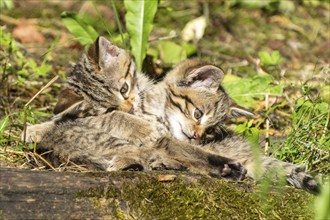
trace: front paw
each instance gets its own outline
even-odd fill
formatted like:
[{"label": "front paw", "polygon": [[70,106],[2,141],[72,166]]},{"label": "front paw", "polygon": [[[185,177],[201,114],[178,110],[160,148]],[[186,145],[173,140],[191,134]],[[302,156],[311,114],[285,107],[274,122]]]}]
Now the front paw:
[{"label": "front paw", "polygon": [[242,180],[245,178],[247,171],[242,165],[241,163],[233,161],[229,161],[231,162],[226,163],[221,166],[220,167],[218,171],[217,169],[217,172],[210,173],[211,176],[228,180]]},{"label": "front paw", "polygon": [[112,159],[108,160],[104,160],[107,161],[102,163],[106,165],[102,165],[101,167],[105,167],[105,170],[108,171],[121,171],[119,170],[126,171],[140,171],[145,170],[145,167],[142,160],[139,159],[141,158],[136,157],[116,155]]},{"label": "front paw", "polygon": [[[54,124],[54,123],[52,120],[51,122],[47,122],[40,124],[27,126],[26,129],[25,142],[28,143],[32,143],[36,142],[39,143],[42,139],[46,131],[51,128]],[[24,141],[24,130],[21,136],[21,140]]]},{"label": "front paw", "polygon": [[298,167],[294,169],[293,169],[290,175],[288,175],[287,180],[290,184],[298,188],[301,188],[306,190],[311,193],[316,194],[318,194],[320,191],[320,186],[313,177],[304,172],[304,170],[302,167]]}]

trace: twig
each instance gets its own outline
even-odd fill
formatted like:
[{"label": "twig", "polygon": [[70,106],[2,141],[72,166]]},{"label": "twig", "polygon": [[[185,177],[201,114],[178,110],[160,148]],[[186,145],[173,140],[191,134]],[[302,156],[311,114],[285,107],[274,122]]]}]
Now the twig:
[{"label": "twig", "polygon": [[36,152],[37,138],[38,137],[34,136],[34,147],[33,154],[36,156],[49,166],[52,170],[56,172],[56,170],[49,162]]},{"label": "twig", "polygon": [[287,117],[291,117],[291,115],[290,114],[283,111],[277,109],[277,113],[282,116]]},{"label": "twig", "polygon": [[19,20],[16,19],[2,14],[1,16],[0,14],[0,20],[1,20],[6,23],[8,24],[17,25],[19,24]]},{"label": "twig", "polygon": [[329,158],[330,155],[328,154],[323,157],[313,162],[312,161],[312,165],[317,165],[315,164],[319,163],[324,160]]},{"label": "twig", "polygon": [[178,35],[176,32],[169,32],[171,33],[167,36],[161,37],[156,37],[148,40],[149,44],[151,42],[157,41],[168,40],[173,39],[179,36]]},{"label": "twig", "polygon": [[[9,24],[13,25],[17,25],[21,23],[21,19],[16,19],[12,17],[10,17],[6,15],[1,14],[0,16],[0,20],[1,20],[6,23]],[[31,19],[24,19],[22,20],[27,20],[29,24],[37,25],[38,23],[38,19],[33,19],[29,18]]]},{"label": "twig", "polygon": [[69,161],[67,162],[73,165],[73,166],[81,170],[78,171],[83,172],[88,172],[91,171],[87,168],[83,166],[85,165],[79,165],[73,162],[73,161]]},{"label": "twig", "polygon": [[7,149],[3,152],[6,153],[16,154],[21,156],[25,156],[25,153],[19,151],[9,150],[11,149]]},{"label": "twig", "polygon": [[[268,155],[269,149],[269,123],[270,125],[268,117],[268,115],[265,120],[266,120],[266,128],[265,141],[265,145],[264,154],[267,155]],[[266,111],[268,110],[269,106],[269,95],[268,92],[265,96],[265,105]]]},{"label": "twig", "polygon": [[329,106],[328,111],[326,122],[324,126],[323,131],[322,137],[324,137],[326,135],[328,128],[329,121],[330,115],[330,108]]},{"label": "twig", "polygon": [[26,121],[27,115],[26,111],[29,104],[42,92],[46,89],[52,84],[59,78],[59,75],[56,76],[51,80],[35,94],[24,106],[24,115],[23,132],[23,142],[25,145],[26,141]]}]

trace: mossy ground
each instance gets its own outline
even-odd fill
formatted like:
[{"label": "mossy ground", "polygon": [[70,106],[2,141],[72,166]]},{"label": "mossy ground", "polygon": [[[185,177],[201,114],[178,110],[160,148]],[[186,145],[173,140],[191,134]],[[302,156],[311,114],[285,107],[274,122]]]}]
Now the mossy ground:
[{"label": "mossy ground", "polygon": [[[275,113],[272,122],[272,132],[277,135],[293,130],[291,118],[295,100],[303,95],[302,86],[310,86],[317,92],[330,82],[328,72],[319,70],[328,66],[330,61],[329,16],[330,5],[324,1],[310,6],[304,1],[293,1],[295,6],[294,11],[288,12],[268,12],[264,9],[248,9],[240,6],[226,7],[227,1],[216,0],[209,1],[210,15],[210,22],[202,39],[196,43],[199,58],[219,65],[228,73],[244,77],[257,74],[258,52],[278,50],[285,59],[284,63],[275,68],[266,70],[285,86],[285,98],[288,104]],[[157,173],[123,173],[119,172],[104,175],[108,178],[117,180],[117,188],[105,184],[78,194],[77,199],[90,199],[96,207],[102,207],[112,218],[133,219],[196,219],[313,219],[313,196],[303,191],[287,187],[275,187],[270,192],[261,190],[258,194],[259,187],[248,181],[242,183],[228,182],[199,176],[198,181],[188,175],[175,173],[178,178],[172,182],[158,182]],[[24,58],[34,59],[39,66],[43,62],[46,54],[48,58],[45,62],[52,66],[52,70],[45,76],[37,78],[33,72],[25,76],[23,85],[17,85],[17,72],[25,68],[23,64],[6,56],[8,48],[0,48],[1,67],[12,66],[7,73],[1,76],[1,85],[0,120],[9,114],[9,125],[4,132],[0,144],[0,165],[21,168],[45,169],[45,165],[31,153],[31,148],[22,144],[19,138],[23,127],[22,112],[24,106],[37,91],[58,73],[62,79],[36,98],[31,104],[31,113],[28,121],[37,123],[45,119],[38,112],[51,112],[56,103],[61,83],[65,80],[64,73],[69,70],[72,63],[76,62],[83,50],[72,38],[66,38],[68,33],[60,19],[61,11],[81,11],[82,7],[87,1],[26,1],[14,0],[16,6],[10,10],[1,9],[1,16],[0,24],[5,33],[12,33],[22,17],[29,19],[46,38],[45,44],[21,44],[17,42],[16,46],[24,53]],[[151,38],[155,39],[169,35],[173,31],[179,34],[187,22],[203,14],[203,1],[162,1],[157,12]],[[314,170],[322,171],[325,175],[329,174],[329,157],[316,162]],[[121,1],[116,1],[122,23],[124,23],[124,8],[120,7]],[[118,34],[112,18],[103,20],[112,25],[115,32],[114,35]],[[105,5],[111,13],[111,3],[95,1],[99,4]],[[171,40],[179,44],[182,40],[178,37]],[[103,29],[100,34],[107,36],[107,32]],[[263,114],[266,110],[260,108],[258,113]],[[93,23],[98,26],[102,26],[103,22]],[[166,69],[160,65],[161,71]],[[4,14],[10,19],[4,19]],[[308,127],[308,134],[312,128]]]},{"label": "mossy ground", "polygon": [[181,173],[169,172],[177,176],[175,180],[170,182],[162,182],[158,181],[158,176],[165,173],[155,172],[114,172],[116,173],[98,174],[92,174],[108,179],[111,184],[101,184],[101,186],[77,193],[77,199],[89,200],[93,202],[95,208],[103,210],[104,214],[121,219],[243,219],[312,219],[314,215],[313,210],[313,206],[314,196],[302,190],[294,189],[290,187],[281,188],[275,187],[269,192],[261,192],[252,180],[246,180],[242,182],[234,182],[215,179],[204,176],[185,173]]}]

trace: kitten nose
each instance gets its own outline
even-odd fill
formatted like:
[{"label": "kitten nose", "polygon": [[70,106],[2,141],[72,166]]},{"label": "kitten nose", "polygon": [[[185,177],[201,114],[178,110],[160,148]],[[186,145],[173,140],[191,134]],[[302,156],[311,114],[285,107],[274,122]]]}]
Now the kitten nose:
[{"label": "kitten nose", "polygon": [[193,139],[198,140],[200,140],[201,137],[200,136],[197,132],[194,132]]},{"label": "kitten nose", "polygon": [[134,112],[134,106],[132,105],[128,113],[133,114]]}]

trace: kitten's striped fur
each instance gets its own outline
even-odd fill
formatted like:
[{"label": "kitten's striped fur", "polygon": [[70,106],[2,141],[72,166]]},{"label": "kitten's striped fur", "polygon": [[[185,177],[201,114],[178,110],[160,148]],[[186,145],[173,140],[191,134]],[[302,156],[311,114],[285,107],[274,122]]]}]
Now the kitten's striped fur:
[{"label": "kitten's striped fur", "polygon": [[[187,167],[176,158],[187,159],[203,164],[200,159],[206,156],[201,156],[210,152],[226,156],[239,161],[247,168],[249,176],[254,177],[255,162],[250,145],[241,137],[232,135],[222,136],[223,132],[217,131],[220,124],[228,117],[239,115],[249,115],[250,113],[234,104],[234,103],[223,90],[220,84],[223,78],[223,72],[217,67],[194,60],[189,60],[178,64],[160,83],[152,84],[141,74],[133,74],[135,79],[134,110],[135,117],[124,113],[117,112],[87,119],[80,119],[73,122],[63,124],[48,132],[41,141],[41,145],[46,146],[56,145],[61,146],[71,144],[70,152],[65,153],[67,157],[79,151],[82,155],[88,153],[93,147],[111,151],[105,155],[97,154],[96,158],[110,158],[110,155],[124,155],[128,148],[135,149],[141,145],[149,147],[135,151],[140,156],[134,157],[146,169],[151,168],[150,157],[153,162],[155,157],[150,156],[152,151],[155,155],[159,150],[156,146],[164,146],[159,143],[167,143],[166,149],[162,155],[166,161],[162,166],[168,168],[181,167]],[[288,177],[287,180],[293,185],[300,188],[305,188],[311,191],[317,191],[318,187],[317,183],[307,175],[296,165],[284,162],[268,157],[260,156],[263,173],[271,168],[277,166],[283,167]],[[194,143],[204,142],[202,148],[207,151],[200,151],[196,154],[191,154],[192,150],[196,151],[196,145],[189,144],[188,141]],[[72,139],[77,139],[82,135],[85,142],[74,148],[76,144]],[[169,138],[161,139],[165,135],[170,135],[182,142]],[[63,148],[53,148],[60,154],[64,152]],[[62,133],[69,136],[60,141]],[[193,170],[197,167],[190,164],[188,169]],[[231,167],[236,176],[235,165]],[[94,112],[93,115],[99,115],[103,112]],[[99,102],[95,102],[93,108],[97,107]],[[73,81],[79,81],[79,79],[71,77]],[[213,136],[217,134],[217,138],[209,139]],[[97,142],[97,146],[93,145],[93,140]],[[118,144],[120,151],[115,151]],[[167,161],[171,161],[176,165],[171,166],[171,162]],[[84,102],[90,98],[83,98]],[[97,140],[96,137],[104,137]],[[103,113],[107,111],[104,107]],[[73,113],[78,114],[79,110]],[[89,126],[88,131],[85,129]]]},{"label": "kitten's striped fur", "polygon": [[[240,179],[244,177],[246,171],[236,162],[227,158],[218,156],[194,146],[186,146],[170,137],[172,132],[180,140],[199,139],[201,134],[194,136],[197,131],[197,127],[206,126],[206,122],[210,121],[217,111],[213,110],[200,117],[200,121],[193,116],[198,104],[201,110],[207,109],[197,98],[204,95],[209,104],[213,102],[221,102],[221,97],[215,93],[224,92],[218,89],[223,76],[222,72],[219,68],[209,65],[204,65],[196,61],[189,61],[192,65],[183,62],[161,82],[154,84],[141,74],[135,75],[131,95],[134,99],[134,115],[116,111],[107,114],[109,107],[112,111],[115,104],[110,105],[108,93],[104,93],[102,105],[97,105],[101,92],[96,92],[98,96],[90,94],[86,88],[90,88],[91,83],[95,81],[100,86],[99,90],[109,90],[107,84],[103,88],[103,82],[109,82],[113,81],[113,75],[127,75],[127,68],[120,68],[135,65],[127,55],[132,65],[116,65],[120,62],[127,63],[126,59],[120,60],[116,53],[110,53],[99,48],[99,58],[104,56],[107,62],[105,66],[109,69],[115,62],[117,70],[109,73],[103,68],[94,75],[104,77],[103,81],[97,80],[89,76],[81,76],[82,74],[93,75],[89,70],[84,70],[86,63],[77,64],[82,66],[77,69],[69,76],[68,91],[73,90],[76,95],[83,97],[72,105],[62,104],[65,97],[59,101],[59,106],[64,106],[60,114],[56,116],[57,120],[29,127],[28,132],[30,139],[36,134],[39,140],[38,148],[52,149],[55,155],[59,155],[79,162],[81,159],[93,167],[96,162],[95,158],[100,158],[97,167],[108,170],[129,168],[133,160],[144,169],[187,169],[230,179]],[[101,37],[95,44],[99,47],[112,47],[111,43]],[[177,128],[176,122],[180,123],[181,134],[174,133]],[[85,117],[96,112],[97,117]],[[170,108],[174,101],[177,108]],[[166,147],[164,143],[176,143]],[[75,120],[66,120],[66,115]],[[206,75],[209,70],[214,74]],[[191,120],[191,124],[186,124],[187,120]],[[86,84],[85,79],[92,80]],[[173,122],[173,114],[177,120]],[[116,99],[119,103],[124,100]],[[185,111],[184,118],[181,111]],[[115,57],[115,60],[106,56]],[[126,158],[121,161],[117,158]],[[89,111],[95,109],[99,111]],[[223,114],[221,110],[217,112]],[[147,149],[139,148],[141,146]]]},{"label": "kitten's striped fur", "polygon": [[103,114],[108,111],[115,109],[127,112],[134,110],[135,97],[136,91],[134,92],[136,80],[136,66],[126,51],[113,45],[105,39],[101,38],[89,48],[87,55],[84,54],[80,60],[67,75],[67,81],[60,95],[59,100],[54,110],[58,119],[65,115],[75,117],[84,117]]}]

